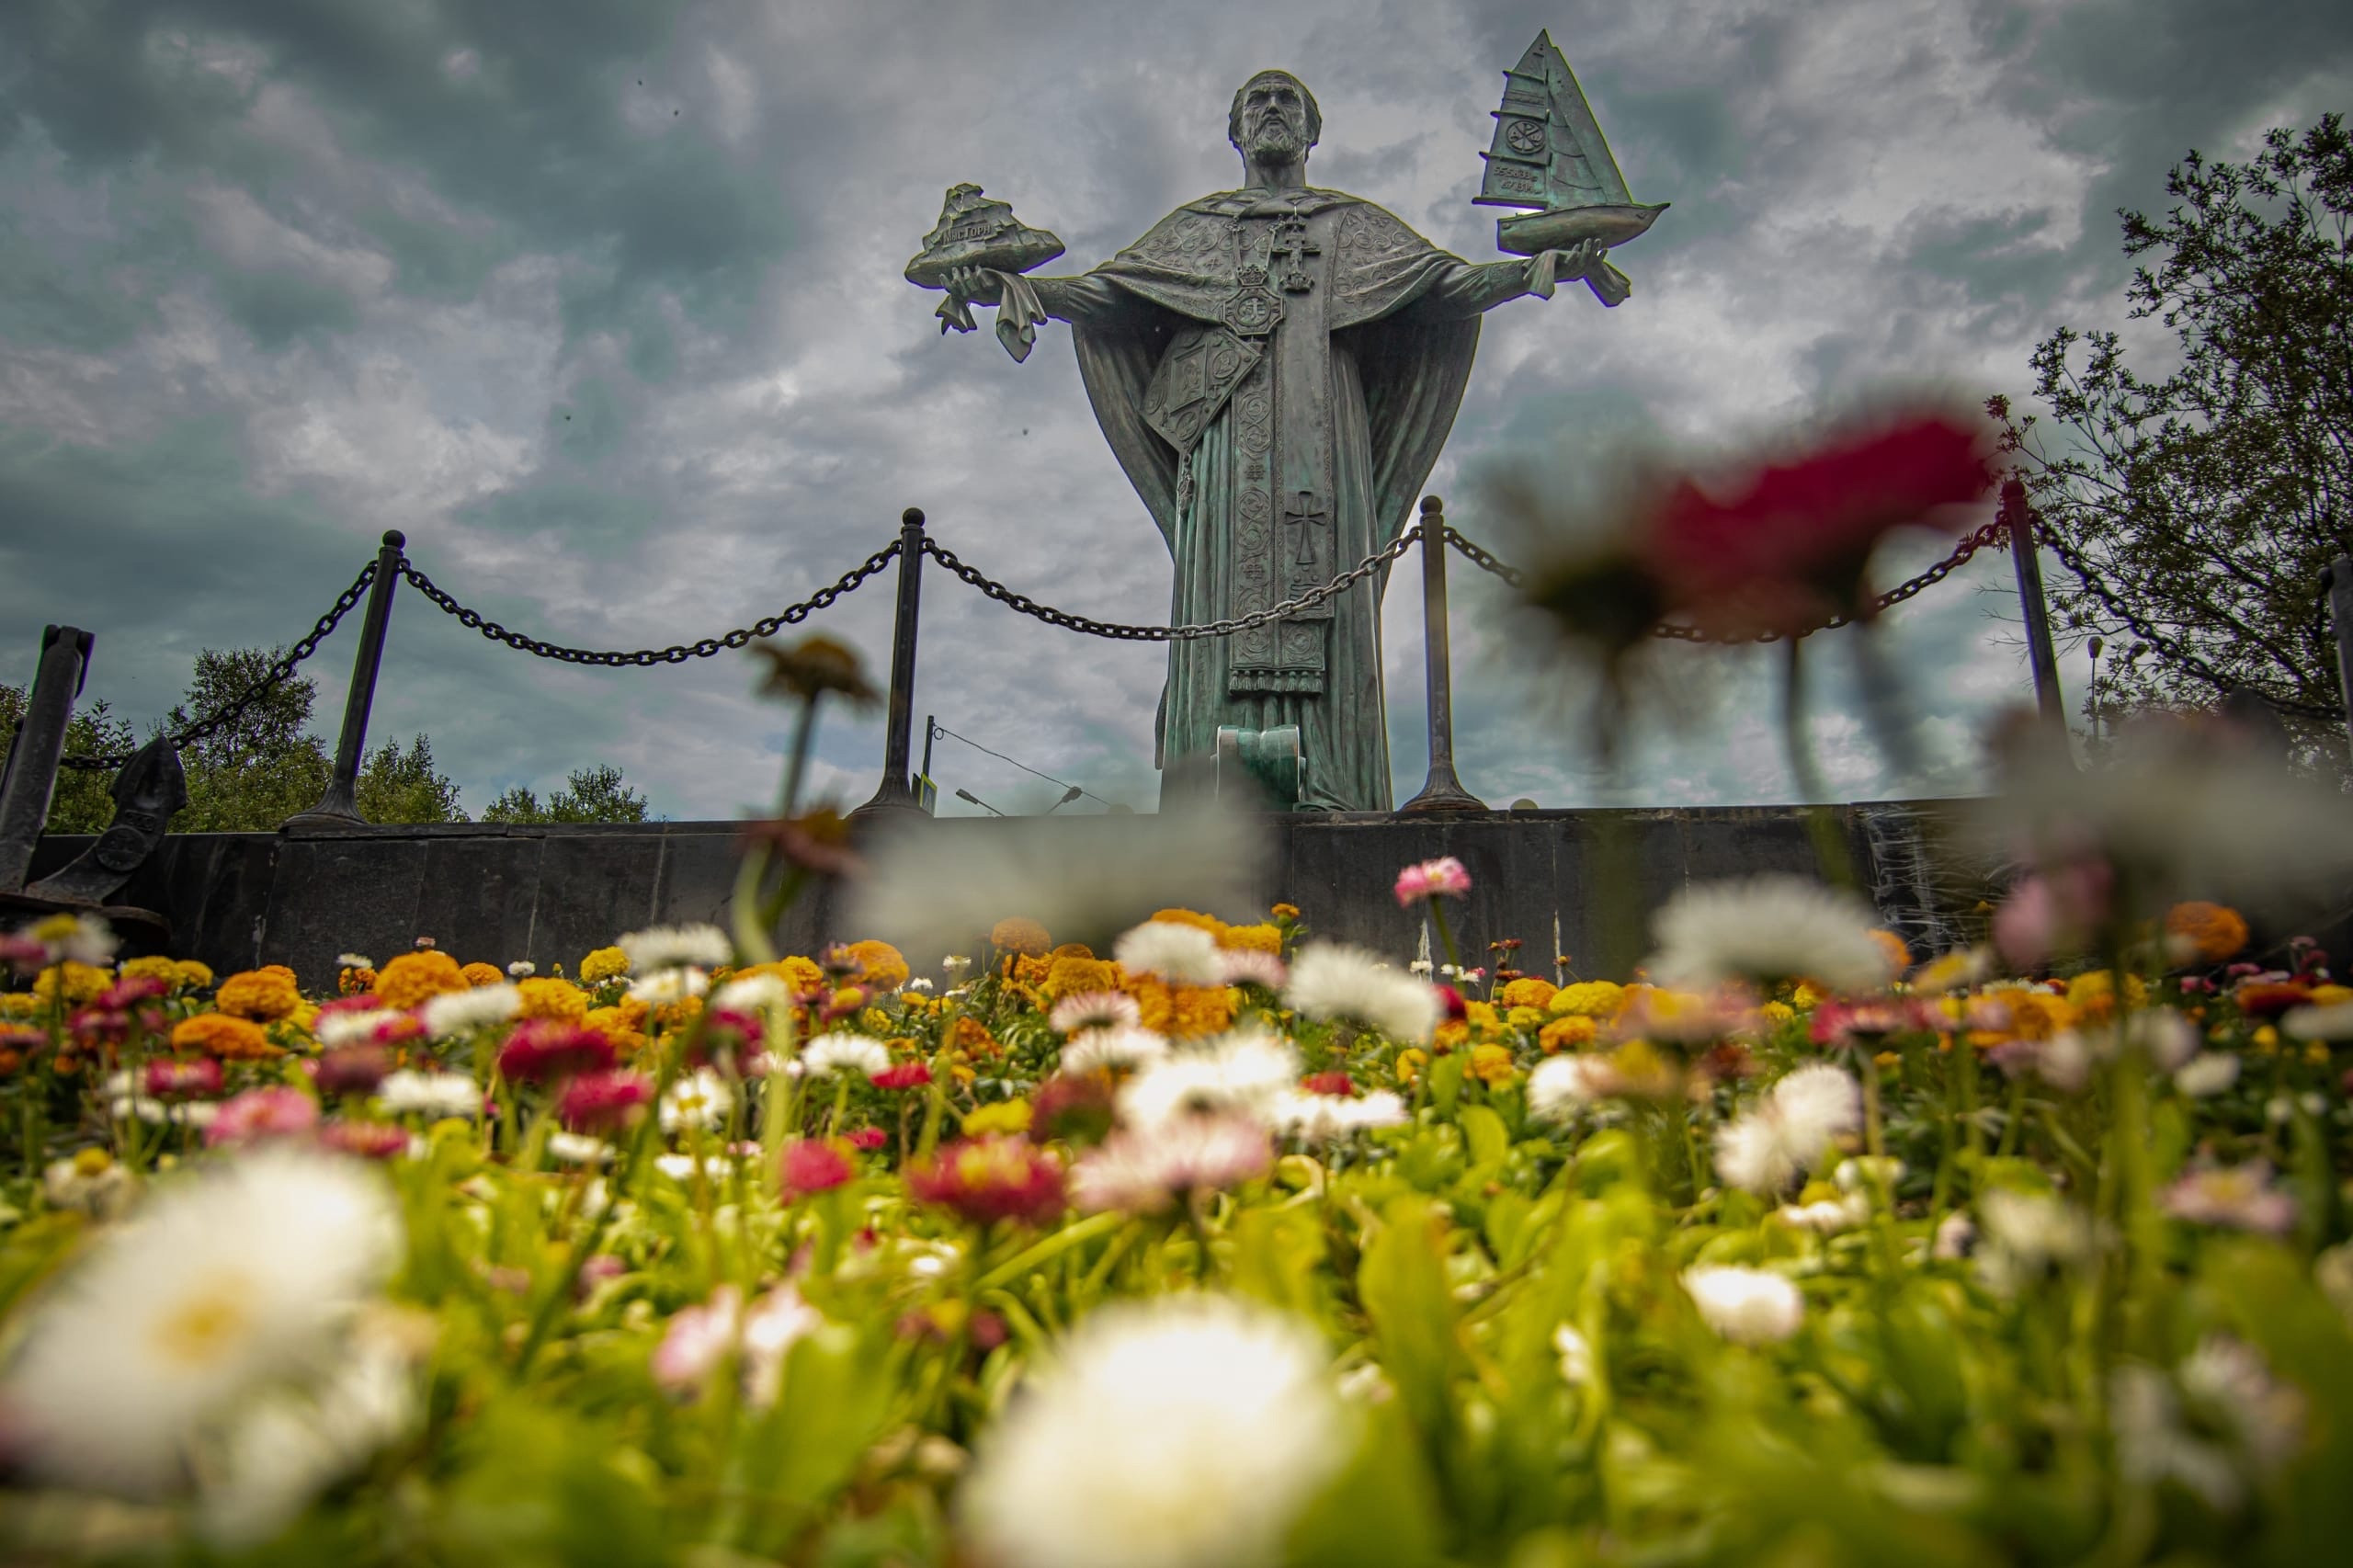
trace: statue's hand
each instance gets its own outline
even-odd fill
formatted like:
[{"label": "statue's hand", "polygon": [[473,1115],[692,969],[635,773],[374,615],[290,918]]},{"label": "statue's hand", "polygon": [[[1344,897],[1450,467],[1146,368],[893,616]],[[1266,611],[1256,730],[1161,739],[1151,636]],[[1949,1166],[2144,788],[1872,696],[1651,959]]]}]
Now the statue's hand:
[{"label": "statue's hand", "polygon": [[1000,302],[1002,292],[1001,281],[995,273],[988,269],[972,267],[952,267],[946,277],[946,288],[951,298],[963,301],[993,306]]},{"label": "statue's hand", "polygon": [[1603,266],[1606,248],[1597,240],[1587,239],[1564,250],[1547,250],[1529,259],[1529,291],[1549,301],[1558,282],[1573,281],[1592,276]]}]

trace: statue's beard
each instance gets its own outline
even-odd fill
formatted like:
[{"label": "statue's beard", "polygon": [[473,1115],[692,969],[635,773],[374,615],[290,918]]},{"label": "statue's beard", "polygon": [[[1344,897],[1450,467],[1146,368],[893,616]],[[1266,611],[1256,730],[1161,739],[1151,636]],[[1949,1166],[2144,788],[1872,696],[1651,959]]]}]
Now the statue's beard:
[{"label": "statue's beard", "polygon": [[1305,152],[1305,137],[1287,118],[1277,115],[1263,119],[1250,132],[1246,143],[1246,152],[1258,162],[1268,165],[1285,165],[1297,161]]}]

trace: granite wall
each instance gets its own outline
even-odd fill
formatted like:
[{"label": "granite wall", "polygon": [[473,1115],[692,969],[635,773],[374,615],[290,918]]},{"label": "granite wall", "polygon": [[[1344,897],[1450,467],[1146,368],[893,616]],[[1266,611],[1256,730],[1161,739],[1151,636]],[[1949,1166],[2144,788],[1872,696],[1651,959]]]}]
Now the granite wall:
[{"label": "granite wall", "polygon": [[[736,824],[664,823],[637,825],[445,825],[172,836],[122,897],[170,918],[174,950],[225,971],[271,961],[291,965],[307,986],[332,985],[336,956],[350,949],[384,959],[425,933],[460,960],[567,966],[619,933],[656,922],[722,921],[735,866]],[[1803,815],[1791,808],[1528,812],[1449,820],[1277,815],[1260,895],[1299,904],[1313,930],[1404,957],[1419,945],[1418,917],[1398,907],[1390,889],[1400,866],[1442,854],[1461,858],[1479,891],[1461,909],[1455,932],[1467,956],[1503,936],[1523,940],[1522,967],[1543,973],[1555,952],[1574,954],[1583,975],[1620,973],[1641,956],[1648,914],[1688,883],[1765,870],[1814,871],[1818,858]],[[1846,852],[1887,920],[1918,943],[1939,946],[1937,883],[1951,881],[1939,858],[1936,807],[1885,803],[1835,807],[1831,819]],[[835,888],[801,900],[779,935],[789,950],[813,951],[821,941],[879,934],[837,929]],[[922,825],[943,841],[1004,830],[994,819],[945,819]],[[1057,820],[1057,833],[1115,835],[1134,819],[1103,816]],[[60,836],[41,846],[36,876],[76,855],[87,839]]]}]

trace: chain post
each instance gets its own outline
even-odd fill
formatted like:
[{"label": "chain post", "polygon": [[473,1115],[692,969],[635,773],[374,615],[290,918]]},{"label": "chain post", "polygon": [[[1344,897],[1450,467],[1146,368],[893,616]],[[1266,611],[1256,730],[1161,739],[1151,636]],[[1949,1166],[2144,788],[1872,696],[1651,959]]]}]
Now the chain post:
[{"label": "chain post", "polygon": [[85,677],[94,634],[68,626],[46,626],[35,677],[0,783],[0,892],[21,891],[50,812],[73,705]]},{"label": "chain post", "polygon": [[1461,784],[1454,768],[1450,699],[1450,670],[1446,571],[1448,531],[1439,496],[1428,494],[1421,500],[1419,526],[1424,592],[1428,769],[1422,791],[1396,809],[1397,815],[1423,815],[1484,812],[1488,808]]},{"label": "chain post", "polygon": [[382,536],[365,612],[334,767],[326,790],[317,804],[282,823],[281,829],[365,825],[356,800],[357,780],[364,757],[366,733],[387,634],[392,596],[404,565],[404,536],[398,530],[387,530]]},{"label": "chain post", "polygon": [[2014,479],[2005,482],[2001,493],[2001,515],[2006,527],[2026,630],[2033,683],[2040,718],[2063,744],[2067,728],[2058,680],[2055,650],[2050,627],[2040,563],[2035,515],[2029,506],[2023,482]]},{"label": "chain post", "polygon": [[924,512],[912,506],[904,512],[899,554],[891,682],[887,714],[883,778],[874,796],[850,814],[853,820],[885,814],[922,813],[922,807],[909,783],[913,690],[915,681],[922,564],[926,550]]},{"label": "chain post", "polygon": [[2339,553],[2324,571],[2323,581],[2327,592],[2335,642],[2341,698],[2348,737],[2353,737],[2353,555]]}]

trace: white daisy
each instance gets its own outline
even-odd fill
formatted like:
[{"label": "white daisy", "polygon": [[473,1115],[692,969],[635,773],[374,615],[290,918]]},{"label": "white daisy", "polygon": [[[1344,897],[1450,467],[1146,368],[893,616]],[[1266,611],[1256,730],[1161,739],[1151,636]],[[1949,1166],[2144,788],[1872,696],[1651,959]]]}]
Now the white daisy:
[{"label": "white daisy", "polygon": [[2292,1038],[2312,1040],[2353,1040],[2353,1000],[2328,1004],[2302,1006],[2290,1009],[2280,1017],[2280,1030]]},{"label": "white daisy", "polygon": [[787,1010],[792,1006],[793,998],[790,986],[779,976],[770,972],[758,972],[732,978],[710,993],[710,1005],[714,1010],[762,1015]]},{"label": "white daisy", "polygon": [[2225,1052],[2208,1052],[2195,1055],[2174,1073],[2175,1086],[2185,1096],[2193,1098],[2213,1097],[2226,1091],[2234,1084],[2241,1071],[2241,1061],[2238,1056]]},{"label": "white daisy", "polygon": [[1805,977],[1842,993],[1870,992],[1884,986],[1893,976],[1893,956],[1871,933],[1878,920],[1870,907],[1856,897],[1797,876],[1770,875],[1688,888],[1662,909],[1654,923],[1661,946],[1647,966],[1662,984],[1702,988],[1737,980],[1768,983]]},{"label": "white daisy", "polygon": [[277,1535],[315,1497],[413,1427],[421,1413],[409,1354],[388,1337],[365,1338],[342,1358],[327,1381],[308,1394],[278,1390],[244,1411],[219,1447],[218,1459],[205,1470],[199,1515],[204,1533],[215,1543],[231,1549],[258,1544]]},{"label": "white daisy", "polygon": [[549,1134],[545,1146],[550,1158],[570,1165],[599,1165],[607,1163],[612,1155],[612,1146],[600,1137],[559,1131]]},{"label": "white daisy", "polygon": [[504,983],[433,996],[423,1005],[420,1017],[427,1033],[436,1039],[451,1039],[508,1021],[518,1015],[522,1002],[519,988],[512,983]]},{"label": "white daisy", "polygon": [[1618,1077],[1608,1062],[1598,1057],[1566,1053],[1549,1056],[1530,1070],[1525,1087],[1529,1114],[1540,1120],[1557,1122],[1565,1121],[1586,1106],[1614,1092]]},{"label": "white daisy", "polygon": [[632,982],[627,991],[628,999],[653,1006],[673,1004],[704,995],[710,989],[710,975],[701,968],[674,965],[652,972]]},{"label": "white daisy", "polygon": [[37,1308],[21,1354],[0,1380],[0,1399],[19,1436],[22,1461],[54,1481],[135,1495],[153,1495],[179,1479],[188,1443],[268,1381],[317,1369],[352,1313],[392,1269],[402,1248],[399,1210],[384,1183],[369,1166],[288,1145],[272,1145],[162,1187],[123,1228],[104,1235]]},{"label": "white daisy", "polygon": [[1121,992],[1104,991],[1079,994],[1064,997],[1054,1006],[1048,1019],[1054,1030],[1068,1037],[1086,1030],[1140,1027],[1142,1015],[1136,999]]},{"label": "white daisy", "polygon": [[1392,1091],[1375,1090],[1359,1096],[1290,1091],[1279,1097],[1272,1110],[1271,1123],[1280,1134],[1312,1142],[1332,1142],[1363,1131],[1402,1125],[1408,1118],[1404,1101]]},{"label": "white daisy", "polygon": [[536,973],[536,966],[531,960],[517,960],[508,963],[506,971],[510,979],[518,980],[530,977]]},{"label": "white daisy", "polygon": [[1278,992],[1287,983],[1288,972],[1285,965],[1277,955],[1255,949],[1222,949],[1222,981],[1229,985],[1250,983]]},{"label": "white daisy", "polygon": [[1235,1112],[1267,1121],[1280,1096],[1291,1089],[1300,1076],[1300,1060],[1290,1041],[1260,1030],[1247,1029],[1225,1035],[1206,1045],[1173,1051],[1148,1065],[1120,1087],[1117,1104],[1123,1123],[1146,1129],[1180,1116]]},{"label": "white daisy", "polygon": [[338,968],[362,970],[374,968],[373,960],[367,956],[354,952],[346,952],[338,956],[337,962]]},{"label": "white daisy", "polygon": [[1122,1129],[1075,1162],[1070,1176],[1074,1205],[1089,1213],[1116,1210],[1133,1213],[1163,1211],[1180,1195],[1197,1190],[1224,1190],[1267,1173],[1274,1155],[1266,1127],[1253,1118],[1233,1114],[1177,1118],[1142,1129]]},{"label": "white daisy", "polygon": [[1755,1345],[1777,1343],[1793,1336],[1802,1322],[1804,1300],[1795,1285],[1781,1275],[1764,1270],[1727,1266],[1700,1266],[1686,1270],[1681,1281],[1709,1327],[1733,1343]]},{"label": "white daisy", "polygon": [[707,1066],[678,1077],[662,1098],[659,1121],[664,1131],[671,1134],[688,1128],[710,1129],[723,1123],[733,1104],[733,1093],[723,1077]]},{"label": "white daisy", "polygon": [[403,1068],[387,1075],[376,1087],[375,1096],[383,1108],[395,1114],[415,1113],[435,1118],[474,1117],[483,1113],[483,1090],[469,1074]]},{"label": "white daisy", "polygon": [[1021,1394],[981,1437],[958,1499],[957,1517],[978,1559],[1036,1568],[1082,1568],[1115,1560],[1131,1568],[1248,1568],[1276,1561],[1293,1520],[1347,1456],[1347,1423],[1320,1337],[1295,1318],[1234,1298],[1184,1295],[1106,1307],[1088,1315],[1061,1346],[1058,1358],[1025,1380]]},{"label": "white daisy", "polygon": [[868,1076],[886,1071],[891,1064],[888,1051],[882,1042],[870,1037],[849,1033],[835,1032],[819,1036],[804,1046],[800,1060],[808,1074],[820,1075],[841,1073]]},{"label": "white daisy", "polygon": [[733,957],[733,946],[726,933],[713,925],[699,924],[675,926],[656,926],[621,936],[617,943],[629,961],[631,973],[647,977],[665,969],[693,968],[712,969],[726,965]]},{"label": "white daisy", "polygon": [[1223,961],[1211,934],[1194,926],[1161,921],[1147,921],[1120,936],[1114,947],[1114,959],[1131,975],[1150,974],[1172,984],[1215,985],[1223,983]]},{"label": "white daisy", "polygon": [[1757,1193],[1777,1192],[1789,1185],[1800,1171],[1817,1164],[1832,1140],[1858,1129],[1861,1119],[1859,1088],[1843,1070],[1817,1062],[1799,1069],[1776,1083],[1750,1110],[1720,1128],[1715,1140],[1715,1164],[1719,1175],[1730,1185]]},{"label": "white daisy", "polygon": [[1135,1069],[1166,1055],[1170,1046],[1165,1035],[1139,1027],[1089,1028],[1071,1038],[1063,1047],[1059,1061],[1063,1072],[1076,1074],[1105,1069]]},{"label": "white daisy", "polygon": [[1301,951],[1292,966],[1284,999],[1303,1017],[1323,1020],[1346,1019],[1362,1025],[1401,1043],[1427,1044],[1438,1022],[1442,1006],[1435,988],[1412,975],[1394,971],[1368,951],[1338,943],[1317,942]]},{"label": "white daisy", "polygon": [[381,1028],[402,1019],[405,1015],[394,1009],[377,1008],[358,1011],[323,1013],[316,1019],[314,1029],[322,1046],[331,1048],[371,1041]]}]

